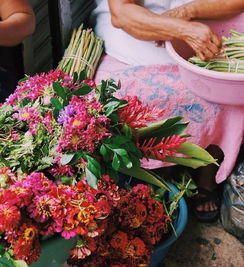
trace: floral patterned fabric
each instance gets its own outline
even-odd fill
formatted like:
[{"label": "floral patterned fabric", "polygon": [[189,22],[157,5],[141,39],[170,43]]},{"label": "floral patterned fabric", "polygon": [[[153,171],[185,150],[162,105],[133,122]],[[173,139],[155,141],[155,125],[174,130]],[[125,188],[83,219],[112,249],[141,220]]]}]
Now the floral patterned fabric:
[{"label": "floral patterned fabric", "polygon": [[[107,55],[103,58],[98,68],[96,76],[97,83],[102,79],[112,78],[116,81],[121,81],[122,88],[117,92],[121,96],[138,96],[141,101],[149,105],[155,104],[164,110],[163,118],[180,115],[184,117],[185,121],[189,121],[188,131],[192,136],[189,140],[205,148],[211,144],[217,145],[223,150],[225,157],[223,162],[220,167],[215,180],[219,183],[226,179],[230,173],[234,165],[243,139],[244,129],[244,107],[236,106],[220,105],[206,101],[187,89],[181,82],[180,75],[177,65],[159,65],[137,66],[131,66],[123,63]],[[155,161],[144,162],[144,164],[151,168],[155,168],[163,166],[161,162]]]}]

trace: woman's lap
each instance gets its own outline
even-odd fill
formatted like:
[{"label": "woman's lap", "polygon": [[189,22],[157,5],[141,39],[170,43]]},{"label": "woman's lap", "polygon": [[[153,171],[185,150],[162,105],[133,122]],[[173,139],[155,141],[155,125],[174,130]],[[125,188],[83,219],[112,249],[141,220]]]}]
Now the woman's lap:
[{"label": "woman's lap", "polygon": [[[98,68],[96,76],[96,81],[112,78],[116,81],[120,80],[122,86],[118,93],[119,96],[132,95],[138,96],[143,103],[150,105],[156,105],[165,110],[164,117],[178,116],[179,115],[183,116],[185,121],[190,121],[187,132],[191,134],[190,140],[195,143],[205,148],[211,144],[217,145],[224,151],[225,158],[217,174],[216,179],[218,183],[224,180],[233,168],[242,141],[244,128],[244,107],[237,107],[215,104],[204,100],[185,88],[181,82],[180,75],[176,65],[165,65],[133,66],[127,65],[109,56],[105,56],[102,60]],[[156,164],[149,163],[151,168],[159,167],[161,164]]]}]

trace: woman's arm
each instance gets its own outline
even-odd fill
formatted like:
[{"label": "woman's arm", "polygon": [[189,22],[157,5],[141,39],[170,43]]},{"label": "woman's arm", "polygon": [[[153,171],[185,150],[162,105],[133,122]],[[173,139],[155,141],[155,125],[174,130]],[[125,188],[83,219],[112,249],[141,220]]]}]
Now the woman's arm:
[{"label": "woman's arm", "polygon": [[243,12],[244,12],[244,0],[196,0],[191,2],[170,10],[162,14],[163,15],[167,15],[169,16],[186,20],[199,19],[216,19],[225,17],[231,15],[237,14]]},{"label": "woman's arm", "polygon": [[209,27],[201,23],[195,22],[189,22],[182,19],[174,18],[153,13],[138,5],[137,5],[135,0],[109,0],[109,5],[111,13],[111,17],[113,26],[120,28],[128,33],[138,39],[151,41],[160,40],[182,39],[188,43],[202,60],[208,60],[218,53],[221,45],[221,42],[217,36],[213,33]]},{"label": "woman's arm", "polygon": [[35,29],[35,17],[32,9],[27,0],[0,0],[0,19],[1,17],[0,26],[0,46],[14,46],[22,42],[24,38],[33,33]]}]

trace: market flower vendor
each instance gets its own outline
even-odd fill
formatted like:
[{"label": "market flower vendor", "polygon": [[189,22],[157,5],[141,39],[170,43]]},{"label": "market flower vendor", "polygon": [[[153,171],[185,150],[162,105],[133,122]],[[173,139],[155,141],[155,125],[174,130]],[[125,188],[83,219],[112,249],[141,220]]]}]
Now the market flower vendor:
[{"label": "market flower vendor", "polygon": [[[126,90],[126,94],[133,95],[135,92],[141,96],[141,100],[146,101],[150,104],[154,101],[161,107],[175,110],[175,114],[180,114],[185,117],[189,116],[191,123],[196,129],[196,135],[201,136],[205,133],[204,142],[210,153],[221,162],[224,155],[226,160],[227,150],[223,153],[218,147],[227,138],[225,130],[218,134],[208,134],[218,124],[217,119],[212,119],[209,130],[198,130],[200,119],[202,123],[201,127],[208,129],[208,122],[211,110],[218,108],[218,116],[213,112],[216,117],[226,116],[227,108],[219,107],[200,99],[195,102],[189,95],[189,91],[180,88],[176,81],[178,79],[176,67],[170,67],[175,63],[162,45],[165,40],[180,39],[186,42],[202,60],[209,60],[219,53],[222,45],[220,37],[205,24],[192,20],[205,19],[218,19],[244,12],[244,0],[197,0],[193,1],[185,0],[147,0],[143,1],[131,0],[96,0],[97,6],[91,16],[91,20],[94,25],[96,34],[105,40],[105,52],[110,56],[115,58],[106,63],[106,57],[98,69],[97,80],[109,76],[120,80]],[[198,219],[204,221],[211,221],[218,218],[218,208],[220,203],[214,176],[218,170],[214,165],[202,168],[197,178],[200,193],[197,199],[195,210]],[[229,148],[233,163],[237,156],[242,134],[243,124],[241,120],[237,126],[239,134],[231,138],[236,140],[234,147]],[[222,177],[217,179],[218,183],[224,180],[232,169],[230,165],[228,171],[225,166],[225,176],[222,171]],[[237,119],[229,116],[229,122]],[[203,112],[205,107],[207,111],[204,116]],[[243,109],[234,112],[242,113]],[[170,77],[174,77],[174,81],[170,81]],[[117,70],[113,64],[118,64]],[[226,148],[226,143],[220,149]],[[205,125],[203,125],[203,118],[205,118]],[[158,66],[167,66],[163,69]]]}]

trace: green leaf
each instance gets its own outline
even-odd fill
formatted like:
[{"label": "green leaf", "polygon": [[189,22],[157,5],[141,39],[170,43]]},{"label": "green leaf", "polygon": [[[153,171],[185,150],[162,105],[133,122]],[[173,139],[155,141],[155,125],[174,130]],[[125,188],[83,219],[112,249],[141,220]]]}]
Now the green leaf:
[{"label": "green leaf", "polygon": [[123,162],[127,168],[132,168],[133,167],[133,163],[132,162],[129,158],[128,156],[125,156],[121,157]]},{"label": "green leaf", "polygon": [[154,136],[157,137],[161,138],[164,137],[175,135],[181,135],[187,127],[189,123],[189,122],[185,123],[179,123],[169,127],[165,129],[159,130],[154,132]]},{"label": "green leaf", "polygon": [[87,166],[86,171],[86,178],[89,185],[94,188],[97,189],[97,178],[88,168]]},{"label": "green leaf", "polygon": [[130,126],[129,128],[129,125],[124,123],[122,127],[122,130],[125,135],[130,138],[132,137],[132,130]]},{"label": "green leaf", "polygon": [[71,185],[72,185],[74,180],[73,177],[64,176],[63,175],[60,179],[62,183],[62,184]]},{"label": "green leaf", "polygon": [[170,127],[182,120],[184,118],[181,116],[175,116],[177,117],[170,118],[165,120],[163,124],[165,128],[166,127]]},{"label": "green leaf", "polygon": [[71,165],[73,165],[77,163],[78,161],[79,160],[84,157],[85,157],[85,155],[84,151],[76,151],[74,154],[74,155],[73,159],[68,163]]},{"label": "green leaf", "polygon": [[66,97],[65,91],[61,84],[58,82],[53,82],[53,88],[55,92],[56,92],[58,96],[62,98],[64,100]]},{"label": "green leaf", "polygon": [[109,117],[113,123],[118,123],[120,120],[120,118],[118,114],[116,113],[112,113],[112,115],[111,113]]},{"label": "green leaf", "polygon": [[208,164],[214,163],[214,164],[218,165],[216,162],[216,161],[206,150],[195,144],[193,144],[190,142],[184,142],[181,146],[181,148],[177,150],[184,155],[189,155],[193,157],[194,158],[204,161]]},{"label": "green leaf", "polygon": [[172,191],[170,187],[165,181],[155,174],[152,173],[140,167],[133,167],[129,169],[120,167],[119,170],[120,172],[125,174],[131,176],[148,183],[164,188],[169,191]]},{"label": "green leaf", "polygon": [[61,110],[55,109],[53,111],[53,116],[56,121],[57,121],[59,115],[59,111]]},{"label": "green leaf", "polygon": [[159,131],[164,130],[170,127],[171,127],[183,119],[183,117],[179,116],[168,119],[160,121],[149,125],[149,126],[138,129],[137,132],[141,138],[142,137],[154,136],[154,133]]},{"label": "green leaf", "polygon": [[51,98],[50,103],[51,101],[52,106],[59,111],[60,110],[64,107],[63,106],[60,101],[56,98]]},{"label": "green leaf", "polygon": [[88,162],[87,168],[98,178],[102,177],[101,176],[101,166],[99,162],[95,159],[92,157],[88,155],[86,155],[86,160],[87,158]]},{"label": "green leaf", "polygon": [[29,104],[31,101],[29,99],[25,98],[20,102],[20,107],[22,108]]},{"label": "green leaf", "polygon": [[113,98],[113,100],[108,102],[106,105],[104,105],[105,112],[106,116],[110,116],[114,111],[116,111],[121,108],[128,105],[128,102],[123,100],[118,100],[120,99]]},{"label": "green leaf", "polygon": [[70,163],[73,158],[74,158],[75,154],[65,154],[64,156],[63,154],[60,161],[61,165],[65,165]]},{"label": "green leaf", "polygon": [[15,260],[14,263],[15,267],[28,267],[28,266],[25,261],[21,260]]},{"label": "green leaf", "polygon": [[26,76],[24,77],[17,82],[20,83],[21,83],[29,79],[29,78],[30,77]]},{"label": "green leaf", "polygon": [[76,90],[74,90],[72,94],[74,95],[78,95],[76,96],[81,95],[85,95],[91,92],[92,90],[92,88],[87,85],[85,85],[80,88]]},{"label": "green leaf", "polygon": [[132,142],[131,141],[128,137],[119,135],[114,136],[116,135],[113,136],[107,140],[111,141],[110,142],[110,143],[115,144],[116,144],[117,147],[119,147],[124,144],[128,142]]},{"label": "green leaf", "polygon": [[128,154],[126,150],[124,149],[113,149],[114,152],[122,157],[124,156],[128,156]]},{"label": "green leaf", "polygon": [[79,75],[79,76],[78,80],[81,81],[85,80],[87,78],[87,74],[85,70],[82,70]]},{"label": "green leaf", "polygon": [[1,257],[5,252],[5,249],[4,245],[0,243],[0,253]]},{"label": "green leaf", "polygon": [[102,155],[105,162],[109,162],[110,161],[110,157],[111,153],[109,151],[106,147],[105,145],[101,145],[100,150],[100,154]]},{"label": "green leaf", "polygon": [[8,260],[7,258],[3,257],[1,257],[0,260],[0,266],[3,267],[15,267],[13,263],[12,264],[12,260]]},{"label": "green leaf", "polygon": [[169,162],[177,164],[184,166],[193,168],[194,169],[201,167],[207,166],[209,163],[205,161],[198,159],[192,158],[176,157],[168,157],[168,155],[165,159],[166,162]]},{"label": "green leaf", "polygon": [[115,154],[114,153],[113,162],[112,160],[112,165],[113,169],[118,170],[120,166],[120,161],[119,157]]},{"label": "green leaf", "polygon": [[79,77],[78,73],[76,72],[74,72],[73,77],[73,82],[76,83],[74,82],[78,81]]}]

